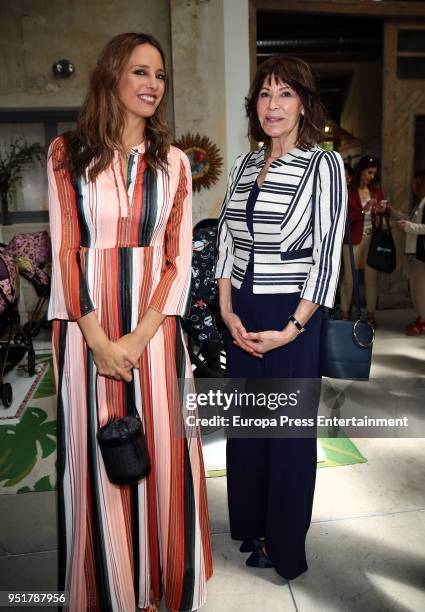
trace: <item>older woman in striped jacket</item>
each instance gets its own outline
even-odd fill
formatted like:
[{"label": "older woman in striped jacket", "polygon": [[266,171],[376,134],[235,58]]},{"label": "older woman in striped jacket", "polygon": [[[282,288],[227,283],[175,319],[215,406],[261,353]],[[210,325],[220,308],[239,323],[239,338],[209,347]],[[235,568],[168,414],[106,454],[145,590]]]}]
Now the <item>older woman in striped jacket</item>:
[{"label": "older woman in striped jacket", "polygon": [[[296,58],[274,57],[261,64],[257,71],[246,102],[251,138],[266,143],[260,149],[238,157],[231,171],[226,195],[220,216],[216,273],[219,285],[221,314],[229,332],[227,351],[227,376],[235,378],[319,378],[321,307],[332,307],[335,299],[346,214],[346,192],[343,161],[338,153],[323,150],[316,145],[323,138],[324,112],[318,94],[315,79],[308,64]],[[243,439],[229,438],[227,448],[228,497],[231,534],[234,539],[243,540],[241,551],[252,552],[246,563],[256,567],[274,567],[281,576],[291,580],[306,570],[305,539],[310,524],[316,473],[316,442],[315,438]]]}]

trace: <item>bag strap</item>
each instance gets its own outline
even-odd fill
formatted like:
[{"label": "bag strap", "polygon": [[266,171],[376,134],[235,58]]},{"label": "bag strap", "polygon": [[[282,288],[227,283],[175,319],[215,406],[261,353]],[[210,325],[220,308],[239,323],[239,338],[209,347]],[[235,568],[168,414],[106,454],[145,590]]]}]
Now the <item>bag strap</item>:
[{"label": "bag strap", "polygon": [[[134,392],[134,386],[133,381],[129,382],[126,382],[125,387],[127,412],[126,416],[134,416],[140,420],[140,417],[137,410],[135,401]],[[100,430],[99,410],[98,393],[98,379],[99,375],[96,368],[95,381],[95,392],[96,410],[96,414],[97,426]]]},{"label": "bag strap", "polygon": [[[347,210],[346,227],[346,235],[347,235],[350,260],[353,282],[353,294],[357,317],[357,318],[361,319],[360,296],[359,282],[358,275],[358,271],[355,265],[354,255],[352,242],[351,229]],[[325,154],[324,151],[317,156],[314,174],[312,194],[312,198],[314,209],[312,219],[313,240],[314,242],[315,220],[318,204],[316,196],[317,190],[317,184],[319,173],[319,167],[321,160]]]},{"label": "bag strap", "polygon": [[347,211],[346,228],[346,234],[347,236],[350,260],[353,282],[353,295],[355,306],[357,319],[361,319],[360,294],[359,281],[358,270],[355,264],[354,253],[353,248],[351,231],[351,227]]}]

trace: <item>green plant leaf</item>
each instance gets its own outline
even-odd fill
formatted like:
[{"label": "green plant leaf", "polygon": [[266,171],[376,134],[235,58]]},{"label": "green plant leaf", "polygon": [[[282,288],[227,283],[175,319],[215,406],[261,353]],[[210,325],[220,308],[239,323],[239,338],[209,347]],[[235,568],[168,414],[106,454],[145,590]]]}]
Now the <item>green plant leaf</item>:
[{"label": "green plant leaf", "polygon": [[47,421],[48,416],[46,412],[39,408],[29,407],[19,423],[13,426],[8,425],[0,427],[0,473],[0,482],[4,482],[4,486],[13,486],[20,481],[31,472],[37,460],[38,452],[37,443],[41,446],[42,457],[46,457],[53,453],[56,447],[56,436],[57,430],[55,421]]},{"label": "green plant leaf", "polygon": [[37,492],[51,491],[54,490],[50,482],[49,476],[44,476],[35,483],[34,487],[34,491]]}]

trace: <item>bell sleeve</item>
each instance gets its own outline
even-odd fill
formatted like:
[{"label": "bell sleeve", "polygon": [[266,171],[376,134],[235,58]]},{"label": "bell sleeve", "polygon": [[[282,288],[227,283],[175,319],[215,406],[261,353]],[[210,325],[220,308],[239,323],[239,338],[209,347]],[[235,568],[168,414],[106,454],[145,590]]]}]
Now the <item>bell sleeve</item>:
[{"label": "bell sleeve", "polygon": [[52,272],[51,293],[48,311],[48,318],[75,321],[92,311],[96,309],[89,292],[79,253],[80,234],[76,200],[76,196],[66,164],[66,147],[63,137],[58,137],[50,144],[47,163],[48,187],[49,219],[52,250]]},{"label": "bell sleeve", "polygon": [[178,184],[171,211],[167,223],[165,233],[165,266],[160,280],[149,303],[149,307],[165,315],[172,315],[183,316],[188,308],[189,302],[191,279],[192,238],[192,178],[190,165],[187,156],[181,153]]},{"label": "bell sleeve", "polygon": [[312,203],[314,219],[313,250],[313,262],[301,293],[300,297],[332,309],[334,304],[340,269],[341,253],[347,213],[347,191],[342,157],[337,152],[329,151],[322,156],[319,166],[316,194],[316,202]]}]

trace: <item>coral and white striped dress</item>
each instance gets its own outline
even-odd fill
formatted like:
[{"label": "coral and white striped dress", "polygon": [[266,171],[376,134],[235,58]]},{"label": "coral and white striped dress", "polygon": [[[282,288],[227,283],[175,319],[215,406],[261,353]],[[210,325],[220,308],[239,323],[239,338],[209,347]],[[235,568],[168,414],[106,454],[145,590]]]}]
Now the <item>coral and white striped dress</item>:
[{"label": "coral and white striped dress", "polygon": [[[129,160],[127,186],[124,181],[118,153],[111,165],[92,182],[81,180],[73,185],[65,163],[65,140],[59,136],[50,146],[48,164],[50,220],[53,258],[52,292],[48,316],[53,320],[53,349],[58,396],[59,563],[59,588],[70,591],[70,611],[77,612],[86,609],[119,612],[132,612],[138,607],[147,607],[152,589],[158,599],[164,591],[166,605],[171,610],[195,610],[205,602],[206,580],[212,575],[212,565],[205,480],[200,437],[195,429],[186,428],[186,437],[175,435],[175,426],[184,416],[178,383],[178,377],[191,376],[190,365],[182,337],[178,316],[184,312],[190,283],[191,242],[191,175],[188,160],[180,150],[172,146],[169,153],[169,173],[151,171],[143,157],[143,144],[133,149]],[[95,366],[76,319],[94,310],[109,339],[114,340],[134,329],[149,307],[168,315],[144,351],[138,369],[133,371],[135,405],[143,421],[152,462],[151,476],[134,486],[119,487],[109,483],[96,440],[99,417],[100,426],[135,409],[127,396],[129,388],[124,382],[98,377],[98,414],[96,407]]]}]

